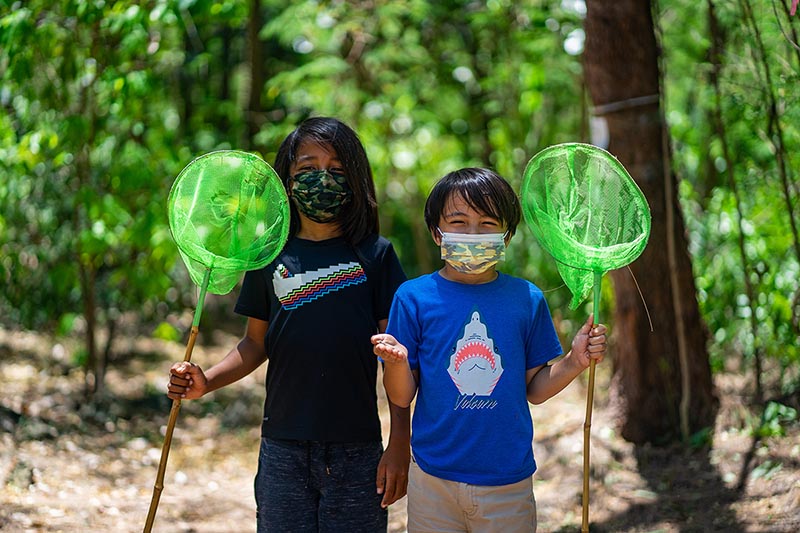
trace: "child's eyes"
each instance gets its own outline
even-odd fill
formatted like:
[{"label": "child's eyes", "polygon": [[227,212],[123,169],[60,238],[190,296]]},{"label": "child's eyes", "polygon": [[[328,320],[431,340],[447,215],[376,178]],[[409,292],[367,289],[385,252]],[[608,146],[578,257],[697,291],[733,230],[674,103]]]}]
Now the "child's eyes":
[{"label": "child's eyes", "polygon": [[[492,220],[488,220],[480,222],[481,225],[487,227],[499,227],[500,223],[496,221]],[[464,220],[448,220],[448,223],[452,225],[463,225],[468,223]]]},{"label": "child's eyes", "polygon": [[[316,171],[321,170],[315,166],[311,165],[305,165],[298,168],[297,171],[299,173],[303,173]],[[344,175],[345,173],[343,168],[335,167],[331,167],[333,168],[326,169],[330,174]]]}]

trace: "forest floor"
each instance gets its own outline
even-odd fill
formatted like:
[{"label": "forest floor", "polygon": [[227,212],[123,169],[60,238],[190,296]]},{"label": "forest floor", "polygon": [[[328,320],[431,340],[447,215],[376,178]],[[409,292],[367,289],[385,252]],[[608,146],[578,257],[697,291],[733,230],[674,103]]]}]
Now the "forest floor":
[{"label": "forest floor", "polygon": [[[120,355],[106,378],[107,390],[99,407],[82,401],[83,376],[64,360],[66,348],[38,335],[0,330],[0,532],[141,532],[152,496],[170,404],[163,393],[170,361],[183,359],[182,345],[141,339],[123,339],[114,347]],[[590,518],[592,532],[800,532],[800,424],[796,421],[785,428],[784,436],[754,439],[751,429],[758,419],[746,408],[747,380],[731,373],[716,376],[721,406],[711,448],[692,451],[676,448],[637,447],[618,437],[607,401],[608,375],[599,366],[592,423],[591,451]],[[253,479],[257,455],[259,423],[263,397],[263,369],[207,398],[183,403],[173,439],[163,489],[153,530],[181,533],[254,531]],[[581,531],[582,457],[586,385],[578,380],[544,405],[531,408],[536,430],[534,449],[539,468],[533,479],[541,533]],[[205,367],[217,360],[236,339],[222,334],[199,340],[192,359]],[[406,531],[405,497],[390,508],[390,533]],[[386,424],[385,398],[381,396],[382,418]]]}]

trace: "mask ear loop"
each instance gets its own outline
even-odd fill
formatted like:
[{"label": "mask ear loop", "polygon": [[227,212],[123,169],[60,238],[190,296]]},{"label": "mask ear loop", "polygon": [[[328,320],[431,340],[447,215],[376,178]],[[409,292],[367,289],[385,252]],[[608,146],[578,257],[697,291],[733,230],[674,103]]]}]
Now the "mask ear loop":
[{"label": "mask ear loop", "polygon": [[437,243],[433,234],[432,236],[437,246],[441,247],[441,246],[443,242],[443,233],[440,228],[437,225],[434,230],[439,233],[439,242]]}]

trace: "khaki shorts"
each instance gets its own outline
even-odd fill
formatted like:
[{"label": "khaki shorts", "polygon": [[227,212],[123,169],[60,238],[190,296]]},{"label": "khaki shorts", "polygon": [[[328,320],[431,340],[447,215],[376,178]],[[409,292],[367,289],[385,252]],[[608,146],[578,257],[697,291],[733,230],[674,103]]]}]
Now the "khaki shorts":
[{"label": "khaki shorts", "polygon": [[409,472],[408,495],[408,533],[474,532],[479,533],[535,533],[537,527],[535,499],[532,490],[532,476],[513,484],[498,486],[480,486],[446,480],[427,474],[412,460]]}]

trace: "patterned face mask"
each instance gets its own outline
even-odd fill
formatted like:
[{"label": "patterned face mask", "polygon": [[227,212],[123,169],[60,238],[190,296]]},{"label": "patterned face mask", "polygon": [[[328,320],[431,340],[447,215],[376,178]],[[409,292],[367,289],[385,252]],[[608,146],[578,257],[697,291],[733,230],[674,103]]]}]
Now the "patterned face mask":
[{"label": "patterned face mask", "polygon": [[342,207],[348,203],[352,196],[352,192],[343,173],[333,172],[326,170],[314,170],[295,175],[292,179],[291,192],[291,197],[294,204],[300,212],[313,221],[321,223],[331,222],[340,212]]},{"label": "patterned face mask", "polygon": [[441,245],[441,258],[457,271],[462,273],[479,274],[486,271],[504,258],[506,246],[504,241],[508,233],[472,234],[467,234],[443,232],[438,228],[437,229],[442,236]]}]

